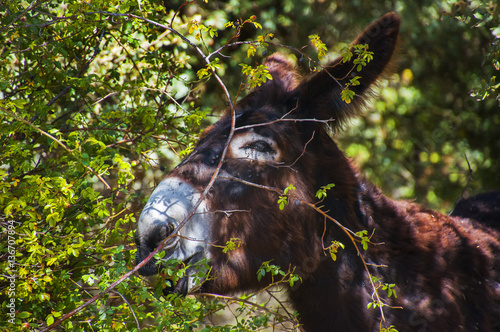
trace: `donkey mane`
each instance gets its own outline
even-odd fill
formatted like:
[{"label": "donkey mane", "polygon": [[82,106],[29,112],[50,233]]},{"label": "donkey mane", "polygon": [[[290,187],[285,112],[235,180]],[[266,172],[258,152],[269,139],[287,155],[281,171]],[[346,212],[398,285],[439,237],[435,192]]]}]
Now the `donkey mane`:
[{"label": "donkey mane", "polygon": [[[354,61],[335,60],[319,71],[301,80],[286,56],[274,54],[265,61],[273,79],[254,89],[235,106],[236,128],[231,141],[227,142],[231,132],[232,115],[229,111],[216,123],[206,130],[193,152],[166,177],[153,193],[141,214],[136,235],[138,264],[169,234],[174,242],[167,247],[165,258],[175,258],[192,264],[206,257],[210,263],[212,276],[200,285],[195,284],[192,270],[171,290],[186,293],[200,290],[224,294],[260,289],[273,282],[270,274],[258,281],[256,274],[263,262],[271,261],[285,270],[292,269],[302,280],[286,290],[305,331],[374,331],[393,325],[400,331],[500,331],[500,233],[487,225],[499,225],[495,211],[500,199],[490,195],[474,213],[466,211],[454,217],[430,210],[412,202],[391,200],[364,178],[331,138],[323,122],[330,120],[334,128],[341,128],[348,119],[358,114],[373,86],[390,65],[397,43],[400,20],[396,14],[390,12],[366,28],[353,44],[366,44],[375,57],[358,73]],[[366,306],[375,300],[371,277],[394,286],[397,298],[379,290],[384,312]],[[339,97],[342,90],[354,76],[360,76],[358,85],[349,86],[357,94],[351,103],[346,103]],[[360,249],[359,239],[352,234],[367,230],[371,243],[367,250]],[[152,260],[139,271],[144,275],[157,274],[158,266]],[[227,242],[237,237],[242,243],[228,255],[223,249]],[[339,249],[334,262],[326,248],[340,241],[345,249]],[[319,202],[315,196],[316,190],[329,184],[335,184]],[[219,164],[220,172],[205,198],[201,196]],[[194,208],[193,217],[175,234],[170,234]],[[279,195],[289,199],[282,210],[278,208]],[[282,190],[291,184],[295,187],[287,193]],[[227,143],[226,159],[220,159]]]}]

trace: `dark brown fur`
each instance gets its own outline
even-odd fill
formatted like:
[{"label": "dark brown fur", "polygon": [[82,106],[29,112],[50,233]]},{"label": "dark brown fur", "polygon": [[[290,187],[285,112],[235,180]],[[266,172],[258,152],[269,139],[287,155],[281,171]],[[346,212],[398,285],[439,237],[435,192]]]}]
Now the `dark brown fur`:
[{"label": "dark brown fur", "polygon": [[[259,135],[271,138],[283,153],[276,164],[233,158],[230,150],[223,166],[221,176],[209,193],[208,201],[213,212],[212,237],[216,246],[210,247],[214,278],[203,284],[203,290],[225,294],[262,288],[272,281],[269,276],[258,282],[256,273],[263,262],[270,261],[285,270],[293,267],[303,281],[288,291],[305,331],[378,331],[381,318],[379,309],[366,309],[374,293],[361,259],[352,242],[340,228],[300,201],[316,202],[315,193],[320,187],[331,183],[335,184],[321,204],[323,210],[353,232],[364,230],[374,234],[369,249],[361,253],[371,273],[385,282],[396,284],[397,297],[386,298],[384,291],[378,290],[384,302],[399,309],[385,308],[386,326],[393,325],[400,331],[500,331],[500,234],[465,219],[447,216],[407,201],[395,201],[383,195],[380,190],[363,179],[326,132],[324,124],[303,119],[334,119],[333,124],[337,129],[364,104],[366,94],[387,67],[395,47],[400,19],[394,14],[388,14],[367,28],[358,38],[358,42],[367,43],[375,58],[361,72],[360,85],[353,87],[357,96],[349,106],[340,99],[340,92],[352,68],[352,63],[343,64],[340,59],[333,62],[324,70],[299,82],[296,73],[283,55],[273,55],[266,61],[274,79],[252,92],[237,105],[237,127],[274,121],[286,114],[298,122],[283,121],[253,128]],[[207,130],[192,154],[168,176],[182,179],[204,190],[217,165],[230,129],[231,118],[229,113]],[[282,212],[278,207],[278,193],[229,179],[226,175],[263,186],[283,189],[292,183],[296,188]],[[339,251],[336,262],[322,249],[334,240],[342,242],[346,248]],[[228,255],[220,248],[232,238],[239,238],[242,244]],[[236,131],[235,136],[245,133],[249,129]]]},{"label": "dark brown fur", "polygon": [[466,199],[462,199],[458,201],[451,214],[452,216],[456,216],[464,218],[469,218],[475,220],[488,227],[500,230],[500,191],[495,191],[491,192],[483,193]]}]

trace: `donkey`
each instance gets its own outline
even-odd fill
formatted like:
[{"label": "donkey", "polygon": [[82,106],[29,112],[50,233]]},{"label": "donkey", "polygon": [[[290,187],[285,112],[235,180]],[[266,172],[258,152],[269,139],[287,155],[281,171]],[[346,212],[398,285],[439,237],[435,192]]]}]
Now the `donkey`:
[{"label": "donkey", "polygon": [[493,229],[500,230],[500,191],[492,191],[490,192],[482,193],[466,199],[459,200],[450,215],[473,219]]},{"label": "donkey", "polygon": [[[388,68],[397,44],[400,19],[395,13],[389,13],[369,25],[351,45],[367,44],[374,58],[359,70],[353,59],[338,58],[320,70],[301,80],[286,56],[273,54],[264,62],[273,78],[252,91],[203,133],[194,151],[165,177],[154,191],[141,214],[136,234],[137,263],[143,261],[165,238],[170,237],[165,247],[165,260],[172,258],[191,265],[204,259],[209,262],[211,276],[198,285],[192,268],[170,291],[183,293],[200,291],[226,294],[261,289],[273,281],[269,273],[259,280],[257,273],[262,264],[269,261],[287,271],[292,271],[302,279],[286,291],[305,331],[377,331],[383,326],[394,326],[400,331],[500,331],[500,234],[472,220],[447,216],[411,202],[391,200],[364,178],[331,138],[331,130],[338,132],[348,119],[358,114],[374,86]],[[375,296],[371,277],[393,285],[396,297],[378,289],[383,304],[384,319],[379,309],[367,308]],[[350,103],[342,101],[341,92],[350,79],[357,76],[359,84],[349,86],[356,95]],[[144,275],[157,274],[160,263],[152,259],[138,271]],[[367,230],[370,244],[365,251],[353,233]],[[228,253],[223,250],[230,239],[238,239],[240,245]],[[341,242],[334,261],[328,251],[332,244]],[[328,189],[319,203],[314,194],[325,185]],[[281,195],[282,209],[277,205]]]}]

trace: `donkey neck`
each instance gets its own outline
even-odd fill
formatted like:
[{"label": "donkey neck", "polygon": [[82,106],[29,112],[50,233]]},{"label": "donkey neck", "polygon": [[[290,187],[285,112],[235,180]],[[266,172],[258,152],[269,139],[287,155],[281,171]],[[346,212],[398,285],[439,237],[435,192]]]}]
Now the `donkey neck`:
[{"label": "donkey neck", "polygon": [[[364,264],[351,240],[339,226],[328,220],[322,240],[325,247],[331,245],[333,241],[338,241],[345,245],[345,249],[338,249],[336,262],[331,258],[328,252],[321,253],[320,263],[317,269],[313,272],[304,276],[301,283],[290,290],[290,298],[295,308],[298,312],[300,321],[306,332],[323,331],[370,331],[375,330],[377,323],[376,310],[367,309],[367,304],[371,302],[371,290]],[[323,211],[327,211],[328,215],[353,232],[357,232],[365,229],[369,231],[373,225],[372,213],[382,201],[391,200],[382,195],[377,188],[362,178],[348,158],[343,155],[329,136],[320,134],[319,141],[324,152],[319,160],[320,167],[330,172],[317,172],[315,181],[318,188],[323,185],[334,183],[335,187],[328,192],[326,197],[322,203]],[[380,200],[371,200],[374,195]],[[317,222],[323,225],[323,218]]]},{"label": "donkey neck", "polygon": [[[321,253],[320,263],[317,269],[310,274],[303,277],[302,282],[290,291],[290,298],[299,315],[299,319],[306,332],[323,331],[371,331],[375,329],[377,321],[375,315],[376,310],[367,309],[367,304],[372,301],[368,277],[363,262],[351,240],[339,226],[329,220],[322,244],[326,247],[331,245],[333,241],[338,241],[345,245],[345,249],[339,249],[335,262],[327,251]],[[352,195],[352,199],[344,199],[332,196],[325,202],[331,216],[345,227],[355,232],[367,228],[369,217],[364,213],[372,208],[362,199],[365,186],[360,182],[358,188]],[[354,177],[348,181],[355,181]]]},{"label": "donkey neck", "polygon": [[366,304],[370,302],[370,295],[366,289],[365,273],[360,258],[351,250],[342,250],[339,254],[337,260],[333,261],[328,254],[323,257],[319,266],[312,274],[303,278],[302,282],[290,291],[290,298],[294,307],[299,312],[299,319],[306,332],[323,331],[371,331],[374,327],[374,319],[369,318],[371,313],[367,311]]}]

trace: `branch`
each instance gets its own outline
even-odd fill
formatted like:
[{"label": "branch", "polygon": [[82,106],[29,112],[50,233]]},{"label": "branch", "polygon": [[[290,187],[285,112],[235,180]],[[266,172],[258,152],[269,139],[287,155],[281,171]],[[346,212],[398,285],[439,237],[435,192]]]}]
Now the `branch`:
[{"label": "branch", "polygon": [[332,118],[326,120],[314,119],[297,119],[289,118],[291,119],[286,119],[283,117],[279,118],[279,119],[264,123],[261,123],[249,125],[238,127],[234,130],[240,130],[258,127],[263,126],[265,126],[280,122],[316,122],[320,123],[327,124],[330,122],[336,120]]},{"label": "branch", "polygon": [[[354,246],[356,251],[362,262],[364,268],[367,273],[373,290],[372,298],[375,297],[374,301],[377,302],[380,309],[381,316],[381,320],[385,322],[385,316],[383,311],[383,307],[388,305],[383,302],[380,297],[377,289],[373,281],[369,270],[368,265],[363,257],[362,253],[357,244],[358,240],[355,238],[359,238],[357,234],[348,228],[344,226],[334,218],[329,215],[319,207],[314,204],[304,200],[297,196],[293,194],[286,194],[287,196],[292,197],[297,201],[311,208],[317,212],[325,218],[325,220],[329,220],[338,226],[344,231],[351,241]],[[230,176],[219,177],[222,179],[233,180],[253,187],[275,192],[280,195],[285,195],[284,191],[278,188],[258,184],[241,179]],[[392,308],[401,308],[399,307],[391,307]]]},{"label": "branch", "polygon": [[303,149],[301,153],[292,164],[288,165],[280,166],[277,167],[288,167],[294,169],[292,168],[300,159],[305,153],[308,145],[313,139],[315,134],[314,130],[311,137],[307,142],[306,142]]},{"label": "branch", "polygon": [[192,3],[196,2],[196,0],[190,0],[192,1],[187,1],[182,4],[176,11],[173,16],[170,23],[170,26],[173,26],[173,23],[177,15],[181,10],[183,7]]},{"label": "branch", "polygon": [[140,324],[136,315],[133,309],[133,308],[126,298],[119,292],[115,290],[115,291],[112,292],[118,294],[129,307],[132,314],[136,322],[138,329],[139,332],[141,331],[141,329]]},{"label": "branch", "polygon": [[95,171],[89,166],[85,165],[80,158],[75,155],[73,150],[69,149],[64,143],[50,134],[46,132],[39,128],[29,121],[26,120],[12,112],[6,109],[0,108],[0,110],[6,113],[10,116],[19,121],[31,127],[38,132],[44,136],[48,137],[54,141],[70,154],[74,156],[83,166],[85,168],[92,172],[106,187],[107,189],[111,190],[110,186],[102,177],[102,176]]},{"label": "branch", "polygon": [[275,300],[286,313],[289,317],[292,317],[296,324],[300,324],[299,323],[297,319],[288,309],[282,301],[275,296],[271,290],[267,289],[266,288],[266,293],[269,294],[270,297]]},{"label": "branch", "polygon": [[55,322],[49,326],[41,330],[41,332],[45,332],[50,330],[58,326],[67,319],[73,316],[84,309],[86,307],[93,303],[98,299],[110,292],[117,286],[127,279],[138,270],[143,266],[159,252],[165,246],[172,236],[172,235],[163,240],[162,242],[157,248],[150,253],[148,257],[131,270],[124,274],[124,275],[114,282],[104,290],[95,295],[90,299],[70,312],[64,315],[59,319]]},{"label": "branch", "polygon": [[459,202],[462,200],[465,193],[469,187],[472,180],[473,171],[472,169],[469,161],[466,154],[464,152],[464,156],[468,166],[468,178],[467,182],[462,191],[461,195],[456,201],[452,209],[448,214],[448,216],[452,215],[452,214],[454,211]]},{"label": "branch", "polygon": [[13,20],[8,25],[4,25],[1,29],[0,27],[0,32],[2,32],[10,25],[12,25],[22,17],[29,11],[33,9],[37,6],[50,1],[48,0],[43,0],[41,1],[35,0],[23,11]]},{"label": "branch", "polygon": [[[264,311],[269,313],[286,321],[290,321],[294,320],[298,323],[293,315],[286,310],[284,311],[287,313],[288,317],[266,307],[252,301],[238,297],[227,296],[218,294],[210,293],[197,293],[193,296],[200,297],[211,297],[237,303],[244,303],[251,306],[256,308],[256,309]],[[277,300],[282,307],[284,307],[282,303],[280,302],[273,296],[273,298]],[[256,293],[263,293],[263,290]],[[249,298],[253,296],[252,294]]]}]

